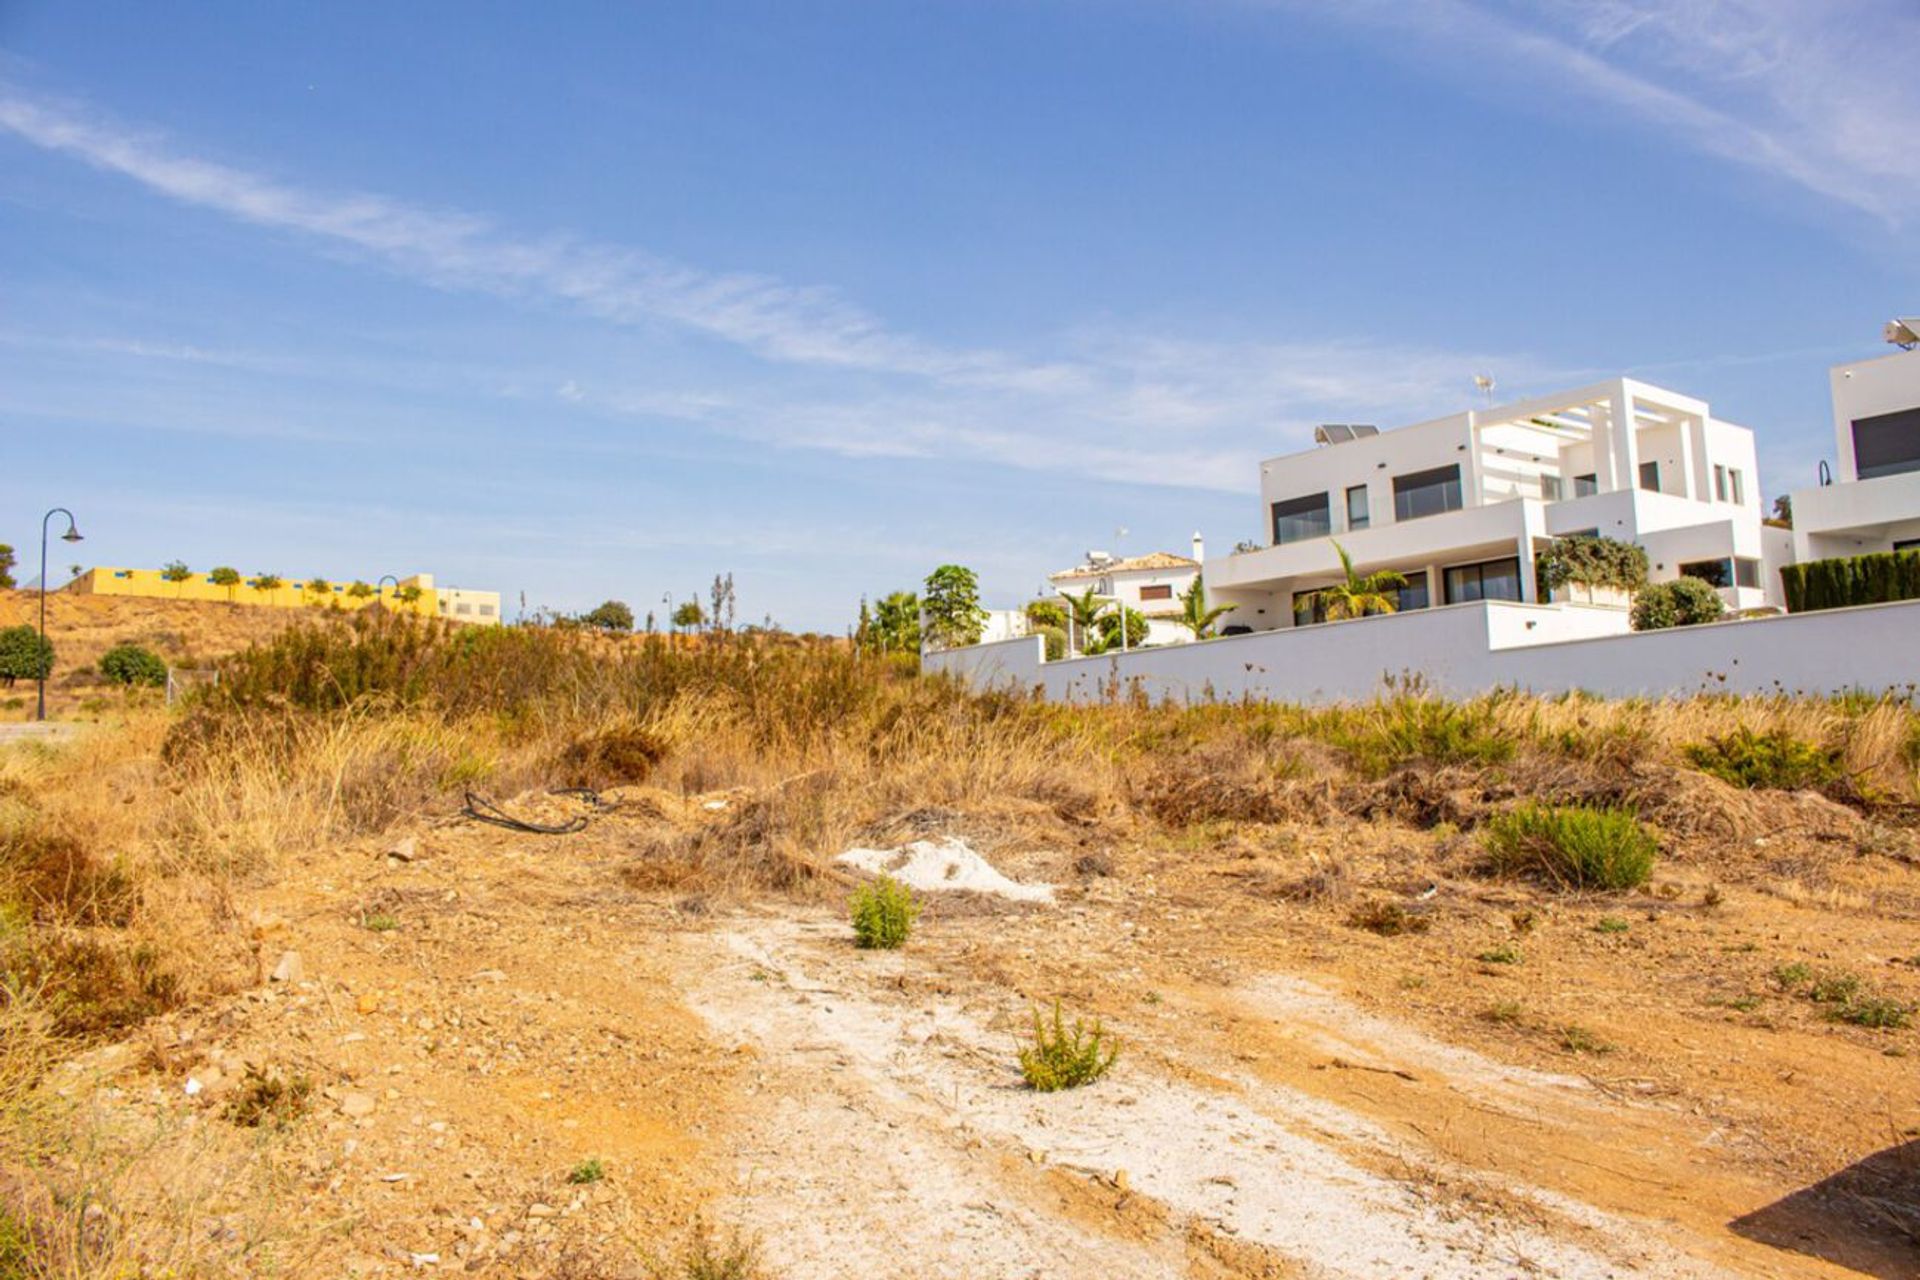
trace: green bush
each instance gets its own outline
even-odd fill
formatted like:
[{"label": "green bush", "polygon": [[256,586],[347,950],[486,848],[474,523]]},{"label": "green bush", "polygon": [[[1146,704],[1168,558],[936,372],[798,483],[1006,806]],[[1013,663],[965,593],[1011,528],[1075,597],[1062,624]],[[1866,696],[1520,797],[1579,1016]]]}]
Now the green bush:
[{"label": "green bush", "polygon": [[1053,598],[1044,598],[1032,601],[1025,607],[1025,613],[1029,623],[1038,628],[1052,627],[1064,630],[1067,624],[1067,612],[1060,600]]},{"label": "green bush", "polygon": [[851,900],[850,909],[857,945],[865,949],[896,949],[905,943],[922,908],[905,886],[885,874],[857,888]]},{"label": "green bush", "polygon": [[[1121,625],[1119,615],[1110,611],[1101,615],[1096,625],[1098,640],[1103,652],[1117,650],[1121,648]],[[1137,649],[1145,644],[1149,635],[1149,622],[1139,610],[1124,607],[1126,644],[1127,649]]]},{"label": "green bush", "polygon": [[1629,592],[1639,591],[1646,584],[1648,568],[1647,552],[1637,544],[1596,536],[1574,536],[1555,539],[1536,558],[1536,570],[1542,597],[1566,585],[1590,588],[1613,588]]},{"label": "green bush", "polygon": [[1510,873],[1536,873],[1563,888],[1622,890],[1642,884],[1650,875],[1657,851],[1656,842],[1631,811],[1580,806],[1559,807],[1528,802],[1487,822],[1486,845],[1497,867]]},{"label": "green bush", "polygon": [[1795,737],[1782,727],[1760,734],[1743,726],[1728,734],[1685,748],[1686,757],[1697,768],[1732,785],[1748,789],[1800,790],[1825,788],[1841,778],[1840,752]]},{"label": "green bush", "polygon": [[1646,586],[1635,595],[1630,614],[1632,630],[1643,631],[1701,624],[1718,620],[1725,613],[1725,603],[1713,587],[1701,579],[1684,576],[1673,580]]},{"label": "green bush", "polygon": [[1065,658],[1068,644],[1067,635],[1062,627],[1047,625],[1040,625],[1035,628],[1035,633],[1043,637],[1045,661],[1056,661]]},{"label": "green bush", "polygon": [[1414,760],[1434,764],[1496,764],[1510,759],[1516,746],[1498,723],[1490,701],[1457,702],[1415,693],[1385,698],[1356,710],[1336,709],[1318,720],[1325,740],[1345,752],[1359,770],[1378,777]]},{"label": "green bush", "polygon": [[36,680],[44,678],[51,673],[55,653],[50,641],[43,641],[33,626],[22,625],[0,629],[0,683],[10,686],[17,679]]},{"label": "green bush", "polygon": [[1787,566],[1782,569],[1782,582],[1789,613],[1920,598],[1920,551],[1907,550],[1828,559]]},{"label": "green bush", "polygon": [[127,686],[162,686],[166,683],[168,672],[167,664],[150,650],[136,644],[124,643],[109,650],[99,661],[100,673],[111,682]]},{"label": "green bush", "polygon": [[1118,1056],[1120,1046],[1107,1038],[1103,1026],[1097,1020],[1089,1026],[1077,1019],[1068,1028],[1056,999],[1050,1020],[1044,1019],[1038,1009],[1032,1010],[1033,1044],[1021,1049],[1019,1059],[1022,1074],[1027,1083],[1038,1092],[1050,1092],[1073,1088],[1089,1083],[1106,1074]]}]

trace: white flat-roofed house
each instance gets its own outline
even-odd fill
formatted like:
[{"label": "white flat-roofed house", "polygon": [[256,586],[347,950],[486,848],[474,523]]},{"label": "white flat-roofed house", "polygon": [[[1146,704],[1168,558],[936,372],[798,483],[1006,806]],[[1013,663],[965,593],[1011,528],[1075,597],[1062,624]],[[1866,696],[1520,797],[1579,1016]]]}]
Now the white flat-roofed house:
[{"label": "white flat-roofed house", "polygon": [[1791,493],[1794,558],[1801,562],[1920,547],[1920,349],[1909,349],[1873,359],[1835,366],[1830,372],[1837,463],[1830,482]]},{"label": "white flat-roofed house", "polygon": [[1117,558],[1100,551],[1090,551],[1079,566],[1049,574],[1049,580],[1059,594],[1080,596],[1091,587],[1097,596],[1117,601],[1143,615],[1148,623],[1147,645],[1182,643],[1193,639],[1192,633],[1175,620],[1183,610],[1182,598],[1200,572],[1204,546],[1201,536],[1195,533],[1193,558],[1158,551],[1131,558]]},{"label": "white flat-roofed house", "polygon": [[1226,623],[1268,631],[1322,620],[1316,590],[1339,579],[1338,541],[1361,574],[1392,568],[1408,578],[1398,602],[1401,611],[1479,600],[1537,601],[1535,554],[1554,537],[1595,533],[1644,547],[1653,582],[1688,574],[1711,581],[1734,610],[1778,604],[1778,569],[1790,552],[1784,532],[1764,530],[1753,435],[1746,429],[1714,418],[1706,402],[1625,378],[1386,431],[1365,427],[1322,427],[1317,448],[1261,463],[1261,496],[1265,546],[1207,559],[1204,574],[1213,601],[1238,605]]}]

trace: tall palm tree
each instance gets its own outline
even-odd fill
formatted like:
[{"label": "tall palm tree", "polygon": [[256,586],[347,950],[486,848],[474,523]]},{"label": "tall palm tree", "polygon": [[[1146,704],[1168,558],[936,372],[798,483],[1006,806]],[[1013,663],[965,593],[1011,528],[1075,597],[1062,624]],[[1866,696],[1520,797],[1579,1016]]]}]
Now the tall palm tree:
[{"label": "tall palm tree", "polygon": [[1202,577],[1197,574],[1188,591],[1179,596],[1183,607],[1177,621],[1192,632],[1196,640],[1207,638],[1218,619],[1238,607],[1233,604],[1209,607]]},{"label": "tall palm tree", "polygon": [[1109,601],[1097,594],[1097,588],[1090,585],[1082,595],[1062,594],[1072,627],[1070,634],[1077,629],[1082,650],[1090,655],[1100,652],[1103,645],[1099,629],[1099,618]]},{"label": "tall palm tree", "polygon": [[1397,590],[1407,585],[1407,579],[1397,571],[1383,570],[1362,576],[1355,571],[1350,555],[1336,541],[1333,545],[1341,561],[1345,580],[1319,590],[1326,618],[1331,621],[1361,617],[1371,614],[1389,614],[1397,611]]}]

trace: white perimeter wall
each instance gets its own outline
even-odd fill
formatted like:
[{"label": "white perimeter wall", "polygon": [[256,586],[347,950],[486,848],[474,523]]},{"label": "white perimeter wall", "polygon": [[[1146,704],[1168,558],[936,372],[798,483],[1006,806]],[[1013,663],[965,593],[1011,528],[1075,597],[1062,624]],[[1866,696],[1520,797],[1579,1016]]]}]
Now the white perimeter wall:
[{"label": "white perimeter wall", "polygon": [[[1251,698],[1306,703],[1364,699],[1380,692],[1385,678],[1418,675],[1439,692],[1465,696],[1507,685],[1549,695],[1578,690],[1614,697],[1712,692],[1829,694],[1853,690],[1911,692],[1920,675],[1920,600],[1633,634],[1572,638],[1508,648],[1530,618],[1543,623],[1553,609],[1499,602],[1481,602],[1131,653],[1042,664],[1038,637],[927,655],[924,670],[954,674],[980,687],[1005,686],[1042,690],[1049,699],[1087,701],[1136,685],[1153,699]],[[1560,627],[1604,624],[1597,611],[1581,611]]]}]

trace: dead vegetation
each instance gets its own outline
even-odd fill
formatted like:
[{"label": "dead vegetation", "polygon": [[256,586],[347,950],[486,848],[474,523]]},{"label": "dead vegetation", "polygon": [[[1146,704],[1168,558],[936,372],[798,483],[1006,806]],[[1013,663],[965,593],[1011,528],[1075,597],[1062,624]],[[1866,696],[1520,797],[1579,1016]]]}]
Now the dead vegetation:
[{"label": "dead vegetation", "polygon": [[[1920,716],[1898,700],[1697,699],[1622,703],[1500,695],[1455,703],[1406,687],[1358,707],[1048,705],[1010,694],[978,695],[833,644],[628,642],[537,629],[462,631],[371,615],[291,631],[228,660],[222,683],[181,714],[136,707],[120,727],[57,749],[15,747],[0,754],[0,1127],[0,1148],[33,1153],[72,1121],[49,1116],[37,1081],[62,1054],[254,984],[278,943],[243,903],[315,851],[453,820],[473,788],[529,815],[572,804],[549,787],[600,788],[619,836],[610,882],[694,921],[728,903],[772,897],[823,908],[842,901],[851,883],[829,860],[852,842],[963,830],[986,847],[1031,852],[1070,893],[1119,902],[1151,878],[1164,909],[1201,908],[1240,943],[1287,912],[1354,940],[1379,985],[1408,991],[1477,957],[1487,984],[1596,972],[1630,949],[1639,967],[1659,965],[1692,1015],[1819,1027],[1875,1053],[1905,1032],[1920,983],[1920,959],[1842,990],[1830,974],[1768,984],[1763,952],[1690,953],[1662,923],[1764,899],[1877,921],[1920,919],[1913,877],[1913,816],[1920,811]],[[1581,1061],[1637,1059],[1633,1037],[1479,988],[1424,1006],[1459,1025]],[[38,1224],[51,1186],[73,1195],[71,1167],[0,1159],[0,1259],[56,1250]],[[248,1077],[227,1113],[238,1127],[270,1135],[300,1123],[319,1082],[280,1070]],[[72,1275],[110,1274],[87,1259],[123,1260],[178,1246],[98,1220],[60,1249]],[[397,944],[438,909],[432,901],[363,897],[341,908],[368,946]],[[741,1256],[718,1245],[674,1275],[743,1275]],[[1053,1039],[1075,1063],[1087,1060],[1088,1043],[1056,1020]],[[1000,959],[1015,986],[1036,981],[1020,961]],[[965,914],[937,905],[930,928]]]}]

